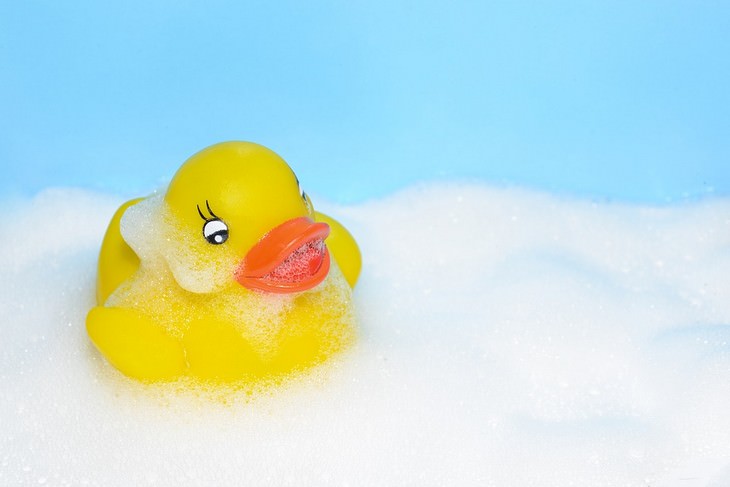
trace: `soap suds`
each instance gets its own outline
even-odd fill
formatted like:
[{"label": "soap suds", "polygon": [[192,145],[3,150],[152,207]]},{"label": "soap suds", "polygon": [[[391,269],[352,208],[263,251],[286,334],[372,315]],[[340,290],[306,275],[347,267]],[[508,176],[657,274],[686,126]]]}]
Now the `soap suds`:
[{"label": "soap suds", "polygon": [[501,190],[475,185],[440,184],[406,190],[386,199],[349,207],[317,206],[342,221],[359,241],[364,259],[362,276],[355,293],[360,338],[352,351],[286,385],[254,395],[233,392],[217,397],[136,384],[113,370],[86,339],[84,316],[93,304],[97,252],[108,221],[121,200],[78,190],[49,190],[31,200],[15,202],[0,226],[0,312],[3,336],[0,360],[0,479],[2,485],[472,485],[550,485],[722,486],[730,481],[730,200],[717,199],[665,208],[599,204],[513,189]]},{"label": "soap suds", "polygon": [[309,241],[293,251],[288,257],[263,277],[275,281],[300,282],[316,274],[320,268],[325,254],[325,245],[323,240],[319,239],[313,241]]}]

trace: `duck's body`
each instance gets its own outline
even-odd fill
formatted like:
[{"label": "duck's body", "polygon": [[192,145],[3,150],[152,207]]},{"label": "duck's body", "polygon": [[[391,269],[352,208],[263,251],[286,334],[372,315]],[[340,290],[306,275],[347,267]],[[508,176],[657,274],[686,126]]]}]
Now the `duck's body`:
[{"label": "duck's body", "polygon": [[[166,194],[128,202],[115,214],[105,237],[99,261],[98,304],[87,316],[87,330],[93,342],[111,363],[126,375],[143,380],[169,380],[184,376],[217,381],[251,381],[279,376],[320,363],[352,342],[355,328],[350,294],[359,273],[360,257],[357,246],[347,230],[330,218],[314,212],[308,197],[298,190],[298,182],[288,166],[274,153],[256,144],[233,142],[216,145],[195,155],[178,171]],[[328,234],[327,247],[321,244]]]}]

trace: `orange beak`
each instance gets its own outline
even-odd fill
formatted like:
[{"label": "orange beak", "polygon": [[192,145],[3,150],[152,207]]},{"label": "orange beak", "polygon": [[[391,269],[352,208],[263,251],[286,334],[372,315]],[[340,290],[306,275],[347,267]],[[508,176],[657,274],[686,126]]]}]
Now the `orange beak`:
[{"label": "orange beak", "polygon": [[326,223],[316,222],[306,216],[287,221],[271,230],[256,244],[251,248],[236,271],[235,277],[240,284],[249,289],[278,293],[288,293],[304,291],[313,288],[324,280],[328,273],[330,265],[330,258],[328,250],[324,243],[325,238],[329,235],[330,229]]}]

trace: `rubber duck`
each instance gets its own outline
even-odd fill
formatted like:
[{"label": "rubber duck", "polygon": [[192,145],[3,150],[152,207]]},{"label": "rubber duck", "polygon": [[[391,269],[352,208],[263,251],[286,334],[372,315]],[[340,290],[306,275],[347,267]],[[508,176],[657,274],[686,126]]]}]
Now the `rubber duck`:
[{"label": "rubber duck", "polygon": [[115,213],[104,237],[98,261],[97,304],[87,315],[86,326],[89,338],[110,364],[127,376],[146,382],[169,381],[187,377],[212,382],[250,382],[282,378],[321,363],[349,346],[355,338],[355,322],[351,294],[360,273],[361,255],[354,238],[338,221],[314,210],[311,199],[300,187],[298,179],[287,163],[273,151],[255,143],[234,141],[211,146],[190,157],[175,174],[165,192],[125,202]]}]

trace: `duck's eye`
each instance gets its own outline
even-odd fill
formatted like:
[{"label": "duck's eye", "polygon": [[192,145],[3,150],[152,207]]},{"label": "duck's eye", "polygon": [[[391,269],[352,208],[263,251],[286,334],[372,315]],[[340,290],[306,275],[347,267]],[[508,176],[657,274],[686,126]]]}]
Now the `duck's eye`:
[{"label": "duck's eye", "polygon": [[203,234],[205,238],[209,243],[217,245],[224,243],[228,238],[228,227],[224,222],[218,219],[207,220],[203,227]]}]

